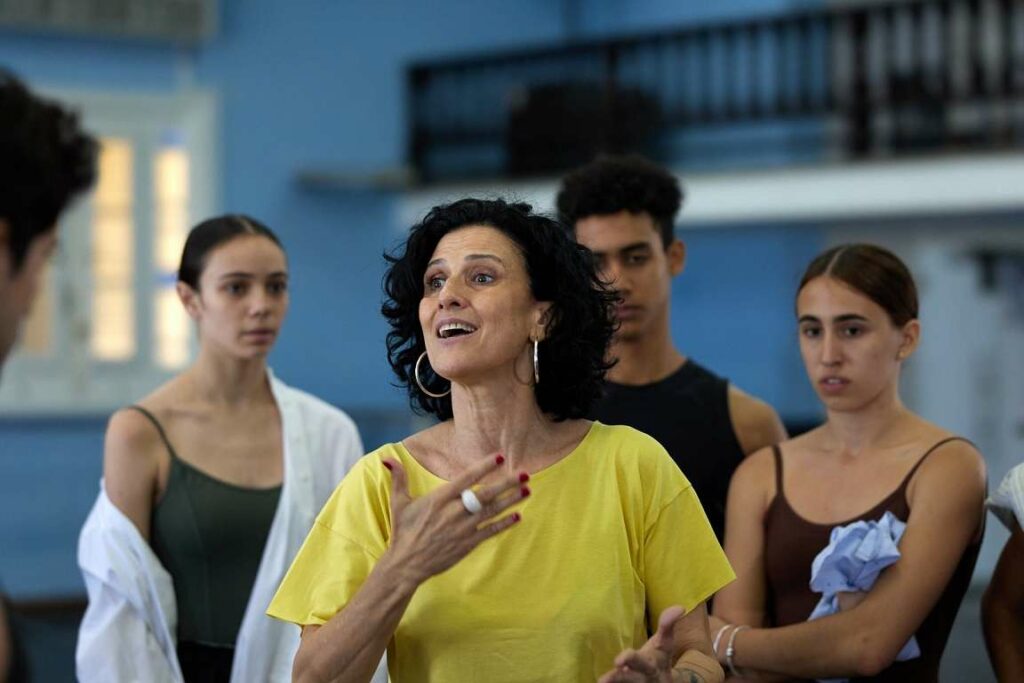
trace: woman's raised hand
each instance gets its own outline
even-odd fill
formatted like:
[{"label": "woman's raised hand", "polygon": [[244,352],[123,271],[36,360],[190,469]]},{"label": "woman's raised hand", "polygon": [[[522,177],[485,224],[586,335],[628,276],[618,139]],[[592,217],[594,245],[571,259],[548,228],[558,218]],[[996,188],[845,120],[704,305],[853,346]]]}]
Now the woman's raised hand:
[{"label": "woman's raised hand", "polygon": [[392,536],[389,550],[402,573],[420,582],[453,566],[483,541],[509,528],[520,520],[519,512],[495,518],[530,494],[529,488],[524,485],[530,477],[524,472],[506,476],[496,483],[476,489],[475,494],[482,507],[478,513],[472,514],[463,503],[462,493],[501,466],[505,458],[498,454],[475,465],[458,477],[425,496],[414,498],[409,493],[407,476],[400,462],[388,458],[382,461],[392,474],[391,497]]},{"label": "woman's raised hand", "polygon": [[665,609],[660,616],[657,630],[639,650],[629,649],[623,651],[616,657],[613,669],[600,678],[599,683],[671,683],[675,680],[673,666],[678,655],[675,634],[676,623],[686,614],[679,605]]}]

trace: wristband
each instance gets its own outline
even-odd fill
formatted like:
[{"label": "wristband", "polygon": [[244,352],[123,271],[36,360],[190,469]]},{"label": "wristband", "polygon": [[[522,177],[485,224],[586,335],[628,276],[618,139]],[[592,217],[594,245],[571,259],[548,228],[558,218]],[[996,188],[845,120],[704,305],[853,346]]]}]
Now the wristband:
[{"label": "wristband", "polygon": [[740,625],[733,630],[728,641],[725,654],[727,666],[731,675],[735,677],[741,677],[740,673],[734,664],[733,658],[735,654],[735,639],[737,634],[742,630],[751,628],[745,625]]},{"label": "wristband", "polygon": [[713,653],[716,659],[718,658],[718,647],[724,631],[734,625],[727,623],[718,629],[713,639],[712,645]]}]

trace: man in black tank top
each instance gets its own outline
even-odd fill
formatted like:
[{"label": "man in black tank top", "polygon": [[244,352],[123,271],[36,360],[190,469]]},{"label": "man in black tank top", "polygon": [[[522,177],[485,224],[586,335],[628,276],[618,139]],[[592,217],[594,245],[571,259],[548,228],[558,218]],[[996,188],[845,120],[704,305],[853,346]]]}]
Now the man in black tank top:
[{"label": "man in black tank top", "polygon": [[723,538],[726,497],[731,476],[745,455],[787,438],[776,412],[766,403],[746,394],[682,354],[673,343],[670,326],[671,280],[684,269],[686,247],[674,234],[675,220],[683,198],[677,179],[665,170],[638,157],[605,157],[574,171],[564,178],[556,203],[562,220],[579,242],[593,251],[602,277],[613,285],[622,299],[615,310],[619,328],[609,352],[618,362],[608,373],[605,396],[590,416],[604,423],[629,425],[658,439],[693,484],[720,542]]}]

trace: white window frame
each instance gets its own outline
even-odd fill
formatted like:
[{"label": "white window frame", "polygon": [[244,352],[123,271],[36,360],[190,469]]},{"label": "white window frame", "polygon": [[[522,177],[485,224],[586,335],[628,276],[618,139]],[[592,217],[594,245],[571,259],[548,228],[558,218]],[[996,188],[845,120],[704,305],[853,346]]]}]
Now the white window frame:
[{"label": "white window frame", "polygon": [[2,372],[0,384],[0,416],[45,415],[91,415],[108,412],[139,399],[176,373],[159,367],[154,359],[154,296],[157,290],[154,250],[154,211],[153,162],[162,135],[170,128],[181,132],[189,159],[188,224],[215,214],[219,205],[218,136],[219,107],[215,95],[211,91],[191,88],[171,94],[106,92],[56,89],[41,89],[80,113],[83,127],[98,137],[129,138],[134,146],[133,181],[135,200],[133,205],[136,354],[122,363],[92,359],[90,342],[92,287],[91,268],[92,197],[79,199],[61,219],[59,252],[55,257],[52,272],[54,292],[51,350],[45,357],[13,353]]}]

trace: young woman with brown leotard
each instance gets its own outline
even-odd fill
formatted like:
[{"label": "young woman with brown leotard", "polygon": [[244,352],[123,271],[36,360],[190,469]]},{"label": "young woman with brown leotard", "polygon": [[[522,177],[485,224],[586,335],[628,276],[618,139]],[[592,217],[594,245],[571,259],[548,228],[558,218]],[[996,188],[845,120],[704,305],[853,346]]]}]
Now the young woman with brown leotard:
[{"label": "young woman with brown leotard", "polygon": [[[986,468],[974,445],[911,412],[898,398],[900,368],[915,350],[920,338],[916,287],[906,266],[889,251],[870,245],[848,245],[827,250],[810,264],[798,289],[797,310],[801,352],[808,375],[826,410],[826,422],[810,432],[754,454],[741,465],[732,480],[727,507],[725,550],[739,578],[716,597],[712,628],[718,657],[736,676],[773,680],[839,678],[937,682],[939,661],[976,560],[982,531]],[[820,596],[808,587],[814,557],[827,546],[832,528],[859,520],[878,520],[887,510],[908,525],[898,546],[902,557],[882,574],[869,592],[841,594],[839,614],[806,621]],[[913,635],[921,648],[921,657],[896,663],[897,654]]]}]

